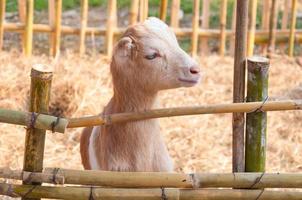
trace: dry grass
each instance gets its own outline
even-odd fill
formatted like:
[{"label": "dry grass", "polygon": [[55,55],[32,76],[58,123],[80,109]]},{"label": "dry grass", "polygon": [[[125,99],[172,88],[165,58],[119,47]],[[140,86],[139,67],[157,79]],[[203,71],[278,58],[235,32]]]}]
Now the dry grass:
[{"label": "dry grass", "polygon": [[[193,171],[208,172],[231,172],[231,114],[215,115],[192,116],[161,119],[161,128],[170,152],[174,160],[177,171],[189,172]],[[53,84],[51,109],[53,114],[71,117],[98,114],[107,103],[112,94],[108,62],[102,57],[85,57],[81,59],[77,55],[66,53],[60,60],[55,69]],[[206,104],[232,102],[232,75],[233,59],[212,56],[200,60],[205,75],[202,83],[196,87],[188,89],[184,88],[160,92],[160,106],[165,107]],[[302,147],[301,122],[302,118],[301,111],[290,111],[286,112],[269,112],[268,129],[267,171],[296,172],[302,171]],[[46,57],[34,57],[28,60],[18,53],[14,52],[7,53],[3,52],[0,56],[0,107],[26,111],[29,86],[30,66],[35,63],[51,63],[50,59]],[[76,169],[82,169],[79,151],[79,140],[81,129],[73,129],[64,134],[47,134],[44,165],[48,167],[60,167]],[[295,91],[294,98],[302,98],[301,86],[302,78],[302,69],[291,59],[284,57],[277,57],[273,59],[270,74],[270,96],[279,97],[292,96],[289,91]],[[24,127],[0,124],[0,166],[9,166],[13,168],[22,168],[25,132]]]}]

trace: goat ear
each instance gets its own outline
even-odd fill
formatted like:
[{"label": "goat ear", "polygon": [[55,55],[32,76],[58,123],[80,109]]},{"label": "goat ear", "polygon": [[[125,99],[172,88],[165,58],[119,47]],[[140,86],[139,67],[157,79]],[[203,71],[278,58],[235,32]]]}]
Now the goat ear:
[{"label": "goat ear", "polygon": [[126,36],[119,40],[119,41],[117,45],[117,50],[119,55],[121,56],[128,57],[132,57],[133,51],[134,53],[135,46],[134,42],[130,37]]}]

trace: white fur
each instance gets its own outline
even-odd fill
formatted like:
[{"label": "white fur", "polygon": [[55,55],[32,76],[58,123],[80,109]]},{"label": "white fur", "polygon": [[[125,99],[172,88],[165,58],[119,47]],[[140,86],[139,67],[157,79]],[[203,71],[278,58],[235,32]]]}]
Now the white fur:
[{"label": "white fur", "polygon": [[89,140],[89,159],[90,165],[92,170],[100,170],[100,167],[98,163],[96,154],[95,150],[95,146],[94,142],[98,140],[97,139],[98,134],[102,134],[100,132],[100,126],[94,126],[91,134]]}]

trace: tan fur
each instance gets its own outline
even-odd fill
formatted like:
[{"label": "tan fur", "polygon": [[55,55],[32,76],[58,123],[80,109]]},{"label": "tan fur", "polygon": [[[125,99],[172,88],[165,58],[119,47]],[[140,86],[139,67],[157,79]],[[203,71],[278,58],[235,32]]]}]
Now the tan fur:
[{"label": "tan fur", "polygon": [[[129,28],[115,47],[110,67],[113,80],[113,85],[114,95],[104,110],[102,114],[108,114],[139,111],[151,109],[156,107],[156,100],[158,91],[172,88],[193,86],[199,79],[199,70],[196,62],[179,47],[174,33],[170,30],[161,22],[157,19],[152,19],[146,23],[139,24]],[[173,171],[173,164],[160,132],[159,124],[157,119],[151,119],[132,122],[122,123],[106,126],[102,126],[95,145],[96,159],[101,170],[124,171]],[[82,136],[81,145],[81,149],[82,161],[85,169],[90,169],[88,148],[91,129],[85,129]],[[146,59],[146,55],[152,55],[156,52],[159,56],[154,59]],[[159,34],[156,28],[157,22],[164,34]],[[191,82],[182,81],[181,78]]]}]

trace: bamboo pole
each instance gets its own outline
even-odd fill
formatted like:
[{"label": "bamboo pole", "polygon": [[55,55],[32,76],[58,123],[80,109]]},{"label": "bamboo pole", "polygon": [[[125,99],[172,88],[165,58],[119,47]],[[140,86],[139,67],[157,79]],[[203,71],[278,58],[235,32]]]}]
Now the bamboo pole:
[{"label": "bamboo pole", "polygon": [[190,174],[161,172],[121,172],[92,170],[75,170],[56,168],[46,168],[43,173],[37,172],[26,172],[19,170],[13,170],[6,168],[0,168],[0,178],[19,180],[30,179],[34,182],[38,182],[54,184],[90,185],[97,186],[123,188],[155,188],[159,187],[180,188],[207,188],[211,187],[228,188],[232,187],[239,188],[261,189],[266,188],[302,188],[302,173],[194,173]]},{"label": "bamboo pole", "polygon": [[[18,0],[18,8],[19,20],[21,23],[25,23],[26,19],[26,0]],[[22,32],[20,36],[21,38],[21,42],[22,50],[24,53],[25,49],[25,36],[24,31],[23,34]]]},{"label": "bamboo pole", "polygon": [[[266,143],[267,121],[267,112],[262,112],[260,108],[260,111],[256,111],[251,113],[246,113],[246,135],[245,158],[245,172],[265,172],[266,150]],[[257,57],[256,56],[248,58],[247,62],[248,70],[247,93],[247,102],[260,101],[265,101],[268,97],[268,78],[269,60],[263,57]]]},{"label": "bamboo pole", "polygon": [[[244,102],[245,94],[245,70],[246,48],[247,36],[248,14],[248,0],[237,1],[236,31],[235,38],[236,38],[235,43],[234,69],[233,92],[233,102],[235,103],[240,102]],[[244,126],[245,124],[244,113],[234,113],[233,116],[233,161],[233,172],[240,172],[244,171]]]},{"label": "bamboo pole", "polygon": [[272,0],[271,11],[269,25],[269,42],[267,52],[267,57],[270,58],[274,52],[275,48],[276,32],[276,26],[278,10],[278,4],[277,0]]},{"label": "bamboo pole", "polygon": [[[52,116],[48,115],[29,112],[16,111],[4,109],[0,109],[0,121],[1,123],[5,123],[19,125],[30,127],[33,116],[36,116],[35,125],[34,123],[34,128],[38,129],[49,130],[53,130],[55,132],[64,133],[68,123],[68,120],[63,118],[59,118]],[[55,124],[53,123],[58,124],[53,128],[55,129],[52,128],[52,124]]]},{"label": "bamboo pole", "polygon": [[61,35],[61,28],[62,4],[62,0],[55,0],[55,24],[54,35],[53,40],[54,38],[53,45],[54,43],[52,55],[55,56],[59,55],[60,53]]},{"label": "bamboo pole", "polygon": [[90,126],[102,125],[106,125],[130,121],[142,120],[154,118],[170,117],[174,116],[195,115],[206,114],[229,113],[238,113],[251,112],[256,110],[261,107],[262,111],[270,111],[293,110],[302,110],[302,100],[292,100],[290,101],[276,101],[266,102],[263,106],[263,102],[238,103],[209,105],[205,106],[191,107],[165,108],[163,109],[155,109],[147,111],[142,111],[134,113],[123,113],[113,114],[101,116],[92,116],[77,118],[73,118],[69,119],[68,128],[72,128]]},{"label": "bamboo pole", "polygon": [[77,200],[98,199],[106,200],[113,199],[122,199],[146,200],[144,199],[153,200],[163,199],[176,200],[196,200],[200,199],[205,200],[222,200],[226,199],[241,200],[253,200],[257,199],[276,200],[300,200],[302,197],[302,192],[290,191],[273,191],[261,190],[217,189],[204,189],[200,190],[180,189],[169,188],[165,189],[158,188],[152,189],[125,189],[111,188],[89,187],[64,187],[42,186],[21,185],[1,183],[0,186],[0,194],[12,197],[20,197],[25,196],[31,198],[63,199],[79,199]]},{"label": "bamboo pole", "polygon": [[144,15],[144,19],[145,21],[148,17],[149,4],[148,6],[149,2],[148,0],[144,0],[144,13],[143,11]]},{"label": "bamboo pole", "polygon": [[171,17],[170,26],[174,28],[178,28],[179,26],[179,16],[180,4],[180,0],[172,0],[171,11]]},{"label": "bamboo pole", "polygon": [[87,26],[88,10],[88,0],[82,0],[81,3],[81,20],[80,43],[79,51],[80,55],[86,54],[85,53],[85,46],[86,30]]},{"label": "bamboo pole", "polygon": [[[233,33],[235,33],[236,27],[236,13],[237,1],[234,1],[233,9],[232,18],[232,22],[231,29]],[[230,42],[230,53],[233,57],[235,50],[235,34],[232,34],[232,36]]]},{"label": "bamboo pole", "polygon": [[255,35],[256,24],[257,8],[257,0],[250,0],[249,18],[248,33],[248,39],[247,52],[247,56],[252,56],[254,51]]},{"label": "bamboo pole", "polygon": [[117,16],[116,10],[117,4],[116,0],[109,0],[108,3],[108,16],[106,28],[107,28],[106,35],[106,55],[110,58],[111,58],[113,49],[114,35],[114,29],[116,28]]},{"label": "bamboo pole", "polygon": [[[277,35],[276,38],[276,44],[288,44],[289,42],[289,36],[282,35]],[[258,35],[257,37],[256,35],[255,42],[257,44],[264,44],[268,42],[269,40],[268,36],[262,35]],[[295,42],[301,44],[302,42],[302,35],[296,35],[295,38]],[[276,33],[278,34],[278,32]]]},{"label": "bamboo pole", "polygon": [[290,5],[291,5],[290,1],[284,1],[284,8],[283,12],[281,25],[281,29],[284,30],[288,29],[288,20]]},{"label": "bamboo pole", "polygon": [[[49,24],[51,31],[50,29],[49,40],[49,54],[52,55],[54,51],[54,49],[55,43],[54,45],[55,37],[54,33],[55,27],[55,0],[49,0],[48,3],[48,10]],[[35,28],[36,24],[34,24],[33,26],[33,28],[35,32]]]},{"label": "bamboo pole", "polygon": [[33,24],[34,4],[34,0],[26,0],[26,18],[25,35],[25,55],[27,56],[31,56],[32,54],[33,36]]},{"label": "bamboo pole", "polygon": [[294,51],[295,35],[296,20],[297,10],[297,0],[292,0],[291,18],[290,29],[289,44],[289,48],[288,55],[292,57],[294,55]]},{"label": "bamboo pole", "polygon": [[131,3],[130,17],[129,19],[130,25],[135,25],[133,24],[137,23],[138,12],[139,8],[139,0],[132,0]]},{"label": "bamboo pole", "polygon": [[193,57],[195,57],[197,56],[198,48],[198,38],[199,20],[199,16],[200,0],[194,0],[194,6],[192,22],[192,34],[191,41],[192,39],[191,53]]},{"label": "bamboo pole", "polygon": [[[202,31],[207,31],[209,28],[209,16],[210,4],[210,0],[203,0],[202,11],[202,19],[201,28],[204,30]],[[200,47],[202,56],[203,55],[207,55],[209,53],[208,42],[208,38],[207,38],[203,37],[205,38],[201,38]]]},{"label": "bamboo pole", "polygon": [[5,16],[6,0],[0,0],[0,52],[1,52],[3,47],[4,31]]},{"label": "bamboo pole", "polygon": [[[266,1],[262,1],[262,26],[261,24],[262,30],[268,31],[269,29],[269,24],[270,8],[271,0],[264,0]],[[267,52],[267,46],[269,45],[265,44],[263,45],[262,46],[262,52],[268,53]]]},{"label": "bamboo pole", "polygon": [[[30,103],[29,108],[30,112],[36,112],[47,113],[49,109],[50,90],[51,86],[52,76],[52,71],[45,66],[37,65],[32,68],[31,73],[31,80],[30,99]],[[43,168],[44,147],[45,141],[45,136],[46,130],[36,129],[31,127],[26,130],[25,149],[24,155],[23,170],[33,172],[42,172]],[[23,184],[31,184],[38,185],[41,183],[34,183],[23,181]],[[35,124],[35,119],[32,119],[32,124]],[[28,199],[27,197],[22,199]]]},{"label": "bamboo pole", "polygon": [[166,21],[167,11],[168,4],[168,0],[161,0],[160,3],[160,18],[162,21]]},{"label": "bamboo pole", "polygon": [[226,25],[227,9],[227,0],[220,0],[222,1],[220,11],[220,29],[221,33],[220,34],[220,43],[219,52],[220,56],[224,56],[225,52],[226,35]]}]

